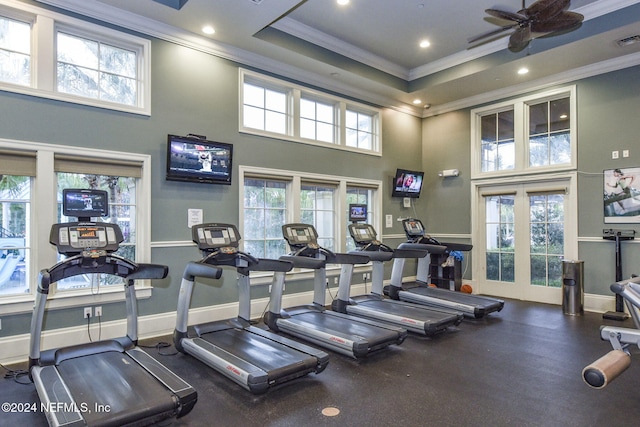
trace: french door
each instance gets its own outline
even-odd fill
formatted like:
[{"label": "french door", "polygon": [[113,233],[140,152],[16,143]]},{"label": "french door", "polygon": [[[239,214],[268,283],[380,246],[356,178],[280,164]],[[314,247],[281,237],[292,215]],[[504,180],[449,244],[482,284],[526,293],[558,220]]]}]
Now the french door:
[{"label": "french door", "polygon": [[562,304],[562,259],[575,259],[577,254],[577,233],[575,201],[571,178],[548,181],[537,181],[514,184],[479,185],[475,187],[475,219],[473,227],[474,249],[473,269],[479,292],[489,295],[555,304]]}]

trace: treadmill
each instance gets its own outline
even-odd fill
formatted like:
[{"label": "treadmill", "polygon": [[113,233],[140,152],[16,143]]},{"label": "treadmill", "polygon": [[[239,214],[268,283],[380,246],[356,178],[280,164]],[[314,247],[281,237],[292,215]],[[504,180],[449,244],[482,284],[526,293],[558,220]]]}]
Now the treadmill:
[{"label": "treadmill", "polygon": [[466,318],[479,319],[493,312],[500,312],[504,305],[504,301],[496,298],[459,292],[453,290],[429,286],[430,280],[429,266],[430,262],[430,254],[447,254],[454,250],[467,251],[472,249],[471,245],[448,243],[441,243],[426,235],[423,224],[420,220],[410,218],[403,220],[403,226],[409,242],[400,244],[397,249],[418,249],[422,248],[428,251],[427,255],[418,259],[416,282],[403,284],[402,277],[405,259],[401,258],[394,259],[390,286],[387,287],[387,292],[390,298],[430,306],[451,309],[462,312]]},{"label": "treadmill", "polygon": [[[238,250],[240,235],[234,224],[209,223],[192,226],[192,238],[204,255],[201,260],[188,263],[183,274],[178,302],[176,327],[174,333],[174,344],[179,351],[191,355],[253,393],[260,394],[275,386],[304,376],[312,372],[320,373],[327,367],[329,357],[327,353],[251,325],[250,318],[250,271],[267,271],[282,276],[293,267],[291,262],[267,259],[259,259]],[[188,328],[188,313],[196,278],[217,279],[221,277],[223,266],[233,267],[237,272],[237,280],[239,291],[239,315],[235,318],[195,325]]]},{"label": "treadmill", "polygon": [[318,234],[312,225],[295,223],[282,226],[284,237],[293,252],[284,256],[279,259],[292,262],[295,267],[314,270],[314,299],[312,304],[292,307],[285,310],[281,310],[284,285],[284,275],[274,275],[269,310],[264,317],[264,321],[270,329],[297,337],[353,358],[361,358],[384,349],[393,344],[401,344],[407,336],[407,330],[384,323],[325,309],[326,264],[366,264],[369,258],[361,255],[333,253],[317,244]]},{"label": "treadmill", "polygon": [[350,286],[354,268],[353,264],[343,264],[342,269],[337,299],[332,302],[332,309],[336,311],[381,321],[405,328],[410,332],[430,336],[443,332],[450,326],[460,325],[464,314],[452,310],[432,308],[411,303],[383,298],[384,262],[396,258],[420,258],[428,253],[424,250],[412,250],[400,249],[394,250],[376,239],[376,231],[370,224],[352,223],[348,227],[350,233],[359,249],[348,253],[368,256],[372,263],[372,292],[368,294],[350,297]]},{"label": "treadmill", "polygon": [[[139,279],[160,279],[166,277],[169,268],[163,265],[136,263],[115,254],[124,238],[117,224],[91,221],[91,217],[107,216],[108,212],[108,196],[106,191],[65,189],[63,193],[63,215],[78,218],[78,222],[53,224],[49,240],[66,259],[40,272],[30,332],[29,374],[34,383],[44,412],[50,426],[106,426],[147,425],[173,417],[181,417],[189,413],[197,401],[197,392],[192,387],[137,346],[137,309],[134,282]],[[51,285],[65,278],[96,273],[112,275],[124,278],[127,315],[127,333],[124,337],[41,351],[41,337],[48,293]]]}]

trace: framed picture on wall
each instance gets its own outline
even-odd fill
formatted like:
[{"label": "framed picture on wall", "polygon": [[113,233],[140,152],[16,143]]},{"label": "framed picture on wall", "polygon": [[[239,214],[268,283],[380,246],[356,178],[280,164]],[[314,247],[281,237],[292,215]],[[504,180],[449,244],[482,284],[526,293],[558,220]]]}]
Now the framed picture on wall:
[{"label": "framed picture on wall", "polygon": [[640,167],[633,168],[612,169],[604,171],[604,215],[605,223],[640,223]]}]

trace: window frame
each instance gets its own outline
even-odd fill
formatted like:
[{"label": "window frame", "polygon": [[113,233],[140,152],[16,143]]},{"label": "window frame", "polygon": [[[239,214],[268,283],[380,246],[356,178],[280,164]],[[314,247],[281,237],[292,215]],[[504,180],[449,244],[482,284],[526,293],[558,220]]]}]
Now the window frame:
[{"label": "window frame", "polygon": [[[471,179],[479,179],[540,174],[544,173],[569,171],[577,169],[577,147],[578,143],[577,126],[577,107],[576,86],[572,85],[543,92],[482,107],[471,110]],[[565,97],[569,98],[570,112],[569,125],[571,162],[562,164],[539,166],[530,166],[529,139],[529,113],[528,106]],[[514,111],[514,121],[515,167],[511,169],[482,172],[482,157],[481,120],[484,115],[502,112],[512,108]]]},{"label": "window frame", "polygon": [[[57,261],[57,253],[43,236],[49,236],[51,225],[57,221],[57,181],[54,169],[55,155],[77,156],[77,147],[41,143],[28,141],[0,139],[0,149],[15,150],[36,154],[36,174],[31,181],[31,209],[28,234],[31,240],[26,245],[31,247],[31,258],[29,268],[29,277],[36,278],[40,270],[54,265]],[[141,176],[136,183],[136,257],[137,262],[151,262],[151,230],[150,226],[151,190],[151,156],[146,154],[131,153],[88,148],[83,148],[83,157],[106,161],[135,161],[141,164]],[[66,290],[60,293],[52,292],[48,298],[49,309],[67,308],[81,305],[125,301],[125,292],[123,287],[117,286],[112,289],[102,286],[99,294],[93,294],[91,289],[75,290]],[[32,279],[29,285],[30,293],[23,295],[14,295],[0,298],[0,315],[31,312],[37,285]],[[138,298],[150,298],[152,291],[151,280],[140,280],[136,284]]]},{"label": "window frame", "polygon": [[[0,91],[4,91],[118,111],[151,116],[151,41],[128,33],[78,19],[52,11],[15,1],[9,0],[0,6],[0,15],[13,19],[31,23],[31,86],[25,86],[0,81]],[[136,52],[137,58],[137,73],[136,77],[137,91],[137,105],[129,105],[59,92],[57,90],[57,59],[56,44],[57,34],[60,30],[75,36],[87,38],[116,47]]]},{"label": "window frame", "polygon": [[[306,173],[307,172],[272,169],[241,165],[238,167],[239,181],[239,218],[238,222],[240,235],[244,237],[244,187],[245,179],[250,178],[263,179],[286,182],[286,223],[299,223],[301,216],[300,197],[301,187],[306,184],[325,185],[336,187],[335,200],[334,236],[335,252],[346,252],[346,237],[348,218],[347,187],[358,187],[372,190],[371,203],[372,209],[370,223],[379,231],[382,226],[382,219],[380,213],[382,209],[382,199],[383,181],[360,178]],[[302,269],[294,269],[292,275],[307,271]],[[240,250],[244,249],[244,240],[240,240]],[[258,276],[272,276],[268,273],[259,273]],[[329,269],[339,268],[339,266],[330,266]]]},{"label": "window frame", "polygon": [[[239,68],[239,132],[254,135],[288,141],[377,156],[382,156],[382,113],[381,109],[318,91],[241,68]],[[285,92],[287,96],[287,127],[284,133],[272,132],[261,129],[244,126],[244,83],[268,89],[275,89]],[[315,139],[304,138],[300,136],[301,119],[300,102],[302,98],[319,103],[333,106],[335,140],[331,143]],[[371,136],[372,140],[372,149],[359,148],[346,145],[346,111],[351,111],[371,116],[372,122]]]}]

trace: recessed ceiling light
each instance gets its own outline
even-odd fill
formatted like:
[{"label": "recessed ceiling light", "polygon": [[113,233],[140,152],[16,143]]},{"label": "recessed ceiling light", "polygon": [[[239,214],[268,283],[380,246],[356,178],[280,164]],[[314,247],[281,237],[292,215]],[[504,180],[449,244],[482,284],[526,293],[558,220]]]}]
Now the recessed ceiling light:
[{"label": "recessed ceiling light", "polygon": [[518,74],[523,75],[528,73],[529,71],[529,69],[525,67],[518,69]]},{"label": "recessed ceiling light", "polygon": [[558,117],[561,119],[563,119],[563,120],[568,118],[568,115],[566,114],[562,114]]},{"label": "recessed ceiling light", "polygon": [[420,41],[419,45],[421,48],[425,48],[430,46],[430,42],[427,40],[424,40]]},{"label": "recessed ceiling light", "polygon": [[345,5],[349,3],[349,0],[337,0],[337,4],[340,5]]},{"label": "recessed ceiling light", "polygon": [[422,103],[423,102],[419,99],[414,99],[413,102],[413,104],[418,105]]},{"label": "recessed ceiling light", "polygon": [[202,32],[206,34],[210,35],[215,33],[215,29],[211,26],[207,25],[207,26],[202,27]]}]

